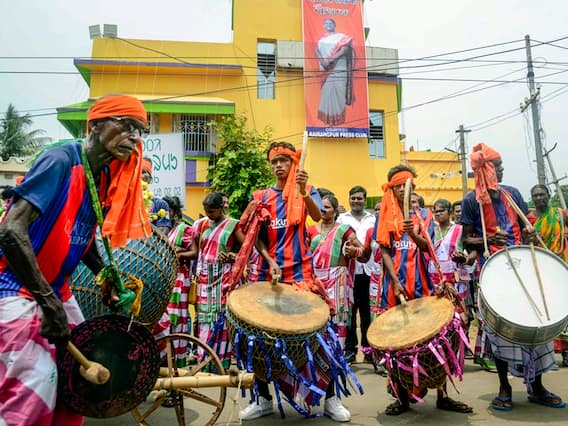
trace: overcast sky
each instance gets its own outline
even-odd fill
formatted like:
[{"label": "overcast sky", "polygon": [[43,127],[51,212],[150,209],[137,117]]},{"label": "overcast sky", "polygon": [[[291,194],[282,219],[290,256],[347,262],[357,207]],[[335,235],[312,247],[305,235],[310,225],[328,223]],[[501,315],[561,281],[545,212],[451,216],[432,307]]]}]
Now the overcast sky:
[{"label": "overcast sky", "polygon": [[[518,187],[527,199],[531,185],[537,183],[531,110],[520,114],[519,105],[529,94],[526,78],[524,35],[530,35],[533,42],[532,54],[542,101],[541,115],[545,149],[549,149],[557,142],[558,146],[551,156],[557,176],[563,177],[568,169],[568,32],[566,25],[568,2],[564,0],[533,2],[522,0],[467,0],[405,1],[367,0],[365,6],[365,22],[371,28],[368,45],[399,49],[400,76],[403,80],[403,111],[400,115],[400,131],[407,135],[407,147],[439,151],[445,148],[458,150],[456,129],[461,124],[472,130],[466,137],[468,152],[475,143],[484,141],[502,153],[505,169],[504,182]],[[0,2],[0,41],[0,115],[11,102],[21,111],[34,115],[47,114],[33,118],[35,127],[45,129],[48,136],[56,139],[70,137],[56,119],[53,108],[84,100],[88,97],[88,88],[73,66],[73,57],[90,57],[91,48],[87,26],[99,23],[118,23],[119,37],[149,39],[230,42],[230,0],[167,0],[159,3],[147,0],[100,0],[93,2],[78,0]],[[37,71],[69,74],[29,74]],[[437,55],[435,60],[416,60]],[[282,0],[265,0],[277,4]]]}]

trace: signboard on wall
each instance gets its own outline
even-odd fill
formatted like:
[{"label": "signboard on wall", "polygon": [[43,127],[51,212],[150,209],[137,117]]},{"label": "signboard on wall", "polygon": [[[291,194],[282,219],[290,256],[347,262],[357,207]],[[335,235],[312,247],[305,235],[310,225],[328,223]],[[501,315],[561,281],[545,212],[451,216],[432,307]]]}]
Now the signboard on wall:
[{"label": "signboard on wall", "polygon": [[369,137],[368,93],[365,42],[362,15],[362,0],[303,0],[304,78],[304,90],[306,117],[307,136],[318,137],[341,137],[346,138]]},{"label": "signboard on wall", "polygon": [[149,189],[158,197],[162,198],[165,196],[175,196],[179,197],[183,205],[185,205],[185,163],[183,139],[181,133],[161,133],[157,134],[149,134],[143,141],[143,156],[152,160],[153,172],[153,179]]}]

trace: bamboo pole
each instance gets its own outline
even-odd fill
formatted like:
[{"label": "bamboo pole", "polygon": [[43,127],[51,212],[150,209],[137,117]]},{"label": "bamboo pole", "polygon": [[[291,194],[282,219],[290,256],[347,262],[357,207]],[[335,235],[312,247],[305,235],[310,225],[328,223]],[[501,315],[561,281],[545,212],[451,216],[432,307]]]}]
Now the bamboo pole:
[{"label": "bamboo pole", "polygon": [[231,375],[201,375],[174,377],[163,377],[158,379],[153,389],[156,390],[172,390],[184,388],[222,387],[233,387],[250,388],[254,382],[254,373],[238,372],[237,374]]}]

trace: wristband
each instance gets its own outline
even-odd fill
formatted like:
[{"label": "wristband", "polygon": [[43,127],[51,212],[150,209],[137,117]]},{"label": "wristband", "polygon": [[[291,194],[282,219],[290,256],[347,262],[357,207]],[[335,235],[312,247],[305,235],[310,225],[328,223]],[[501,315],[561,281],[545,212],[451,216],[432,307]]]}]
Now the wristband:
[{"label": "wristband", "polygon": [[302,194],[301,192],[301,194],[303,198],[307,198],[310,194],[307,192],[306,192]]}]

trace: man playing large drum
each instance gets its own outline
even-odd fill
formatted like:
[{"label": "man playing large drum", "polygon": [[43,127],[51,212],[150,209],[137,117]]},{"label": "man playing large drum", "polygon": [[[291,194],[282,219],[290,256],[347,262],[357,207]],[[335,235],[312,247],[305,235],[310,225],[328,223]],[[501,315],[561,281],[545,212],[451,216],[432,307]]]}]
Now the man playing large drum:
[{"label": "man playing large drum", "polygon": [[[273,142],[268,149],[268,158],[277,183],[272,187],[254,192],[253,199],[266,204],[270,210],[270,224],[261,227],[257,242],[257,249],[262,257],[259,272],[259,281],[269,281],[274,277],[287,284],[300,283],[316,285],[312,264],[311,254],[307,245],[306,220],[308,215],[316,222],[321,219],[322,203],[317,190],[307,183],[309,173],[298,168],[300,157],[294,146],[286,142]],[[273,413],[273,403],[267,383],[257,379],[257,386],[260,396],[258,402],[254,401],[240,412],[240,419],[250,420]],[[324,412],[335,421],[350,421],[350,414],[335,394],[332,380],[327,389]],[[325,297],[325,290],[320,282],[319,287]],[[295,395],[287,395],[292,401]],[[295,194],[299,187],[298,196]],[[285,389],[280,389],[286,393]]]},{"label": "man playing large drum", "polygon": [[[464,227],[464,244],[470,251],[475,250],[481,255],[482,264],[486,261],[489,255],[497,252],[507,246],[521,245],[523,241],[530,242],[534,241],[535,235],[534,230],[523,229],[514,207],[508,199],[512,199],[526,215],[528,209],[518,190],[510,186],[500,185],[504,170],[500,153],[483,143],[474,146],[470,158],[475,175],[475,190],[467,194],[462,203],[461,223]],[[560,397],[548,391],[542,383],[542,374],[550,370],[555,364],[552,342],[532,347],[521,346],[510,342],[492,332],[489,328],[485,327],[491,346],[499,376],[499,393],[491,403],[492,408],[502,411],[512,411],[512,391],[507,375],[508,371],[515,376],[524,377],[529,395],[529,401],[547,406],[560,408],[566,406]],[[488,248],[489,254],[484,251],[484,239]]]},{"label": "man playing large drum", "polygon": [[0,400],[0,424],[19,425],[67,425],[82,424],[82,417],[69,411],[62,401],[56,401],[57,373],[54,344],[65,347],[71,335],[69,325],[83,321],[83,316],[69,286],[69,278],[81,260],[96,274],[105,266],[93,242],[97,221],[96,206],[91,194],[98,192],[106,214],[102,227],[102,236],[109,239],[111,247],[121,247],[128,239],[148,237],[151,233],[150,225],[143,211],[141,180],[142,147],[140,137],[147,123],[146,113],[141,102],[129,96],[113,96],[102,97],[92,105],[87,114],[90,135],[82,144],[72,143],[49,148],[37,158],[22,183],[14,189],[14,199],[0,228]]},{"label": "man playing large drum", "polygon": [[[389,309],[396,305],[400,295],[409,300],[434,295],[434,287],[427,271],[427,262],[425,255],[428,251],[428,245],[424,232],[428,232],[432,239],[434,235],[434,225],[431,212],[423,208],[416,209],[424,220],[424,227],[420,226],[420,220],[415,213],[408,219],[403,217],[403,207],[405,192],[405,184],[408,179],[414,180],[416,173],[412,168],[404,165],[399,165],[390,169],[387,176],[388,182],[383,185],[384,196],[381,205],[379,226],[377,239],[381,247],[383,259],[383,284],[381,302],[381,309]],[[397,399],[386,408],[386,415],[399,415],[408,410],[411,394],[420,397],[425,395],[426,389],[406,389],[398,378],[390,377]],[[446,395],[445,385],[438,389],[437,406],[440,409],[466,413],[472,411],[468,405],[452,399]]]}]

